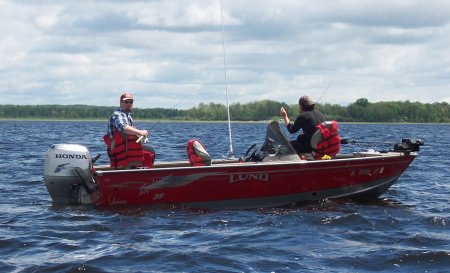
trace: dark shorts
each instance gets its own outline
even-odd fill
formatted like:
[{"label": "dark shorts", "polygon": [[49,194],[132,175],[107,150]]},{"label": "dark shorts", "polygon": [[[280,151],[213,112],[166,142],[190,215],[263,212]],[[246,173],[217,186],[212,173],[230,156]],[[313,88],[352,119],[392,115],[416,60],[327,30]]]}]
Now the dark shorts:
[{"label": "dark shorts", "polygon": [[155,151],[153,147],[148,144],[144,144],[143,147],[144,150],[149,152],[153,152],[151,153],[155,154]]},{"label": "dark shorts", "polygon": [[297,153],[298,154],[307,153],[311,153],[312,151],[312,149],[305,139],[304,135],[302,133],[297,139],[297,140],[290,141],[291,144]]}]

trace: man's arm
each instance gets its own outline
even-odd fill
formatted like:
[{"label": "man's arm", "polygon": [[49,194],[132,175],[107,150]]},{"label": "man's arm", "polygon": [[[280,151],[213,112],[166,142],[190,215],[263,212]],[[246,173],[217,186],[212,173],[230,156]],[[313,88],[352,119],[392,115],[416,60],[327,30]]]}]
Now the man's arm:
[{"label": "man's arm", "polygon": [[125,125],[124,132],[129,135],[136,135],[148,137],[148,131],[146,130],[140,130],[129,125]]},{"label": "man's arm", "polygon": [[286,111],[285,111],[284,107],[281,107],[280,112],[280,114],[282,117],[286,126],[288,126],[290,122],[290,120],[288,116]]}]

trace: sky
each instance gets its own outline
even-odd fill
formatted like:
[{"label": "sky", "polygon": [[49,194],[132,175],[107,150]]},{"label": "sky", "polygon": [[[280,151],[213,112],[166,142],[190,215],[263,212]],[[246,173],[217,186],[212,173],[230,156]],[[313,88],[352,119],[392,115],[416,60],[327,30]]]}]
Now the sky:
[{"label": "sky", "polygon": [[46,104],[118,106],[120,94],[128,90],[135,95],[135,107],[144,108],[156,107],[186,109],[208,102],[227,104],[253,102],[267,99],[295,105],[301,95],[310,95],[316,102],[345,105],[366,97],[370,102],[389,101],[450,102],[450,1],[444,0],[415,1],[411,0],[273,0],[204,0],[174,1],[113,0],[105,1],[71,0],[0,0],[0,104],[35,105]]}]

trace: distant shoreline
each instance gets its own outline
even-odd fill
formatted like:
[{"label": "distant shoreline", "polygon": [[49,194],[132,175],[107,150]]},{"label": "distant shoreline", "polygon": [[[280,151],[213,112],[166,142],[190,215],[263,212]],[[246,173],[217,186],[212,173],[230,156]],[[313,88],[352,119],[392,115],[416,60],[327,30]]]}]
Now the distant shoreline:
[{"label": "distant shoreline", "polygon": [[[0,118],[0,121],[35,121],[40,122],[44,121],[49,122],[103,122],[108,123],[108,118],[102,119],[59,119],[37,118]],[[225,120],[208,121],[198,120],[165,120],[143,119],[138,119],[134,118],[135,122],[161,123],[229,123]],[[393,124],[406,125],[410,124],[415,125],[450,125],[450,123],[442,123],[412,122],[354,122],[342,121],[338,124]],[[231,120],[231,123],[268,123],[272,120],[258,121],[247,121]]]},{"label": "distant shoreline", "polygon": [[[0,118],[0,121],[39,121],[60,122],[64,121],[71,122],[108,122],[108,118],[102,119],[61,119],[39,118]],[[172,120],[166,119],[162,120],[150,119],[146,119],[132,118],[136,122],[143,122],[166,123],[177,123],[175,122],[184,123],[190,123],[188,122],[195,123],[229,123],[225,120],[212,120],[208,121],[200,120]],[[267,123],[271,122],[270,120],[260,121],[238,121],[240,120],[233,121],[232,119],[231,123]]]},{"label": "distant shoreline", "polygon": [[[362,98],[347,106],[324,104],[317,104],[317,110],[325,114],[329,120],[335,120],[339,122],[360,123],[394,123],[399,124],[410,123],[414,124],[423,123],[450,123],[450,105],[446,103],[425,104],[417,102],[412,103],[408,101],[402,102],[381,102],[371,103],[366,99]],[[264,123],[270,120],[279,120],[280,107],[285,108],[291,118],[298,116],[298,105],[289,105],[283,102],[268,100],[264,100],[245,104],[233,104],[228,108],[222,104],[212,103],[206,104],[201,102],[198,106],[187,110],[156,108],[143,109],[135,108],[133,112],[134,120],[168,122],[228,122],[228,113],[232,113],[230,118],[234,122],[243,122]],[[97,121],[106,120],[117,107],[111,107],[80,105],[0,105],[0,120],[5,119],[18,120],[22,119],[29,120],[92,120]]]}]

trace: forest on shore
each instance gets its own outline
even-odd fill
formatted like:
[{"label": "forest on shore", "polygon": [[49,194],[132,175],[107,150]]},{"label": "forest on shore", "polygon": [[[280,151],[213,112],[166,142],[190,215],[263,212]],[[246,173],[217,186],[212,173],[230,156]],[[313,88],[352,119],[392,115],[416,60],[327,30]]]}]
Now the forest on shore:
[{"label": "forest on shore", "polygon": [[[426,103],[403,101],[378,102],[372,103],[365,98],[361,98],[346,106],[325,103],[316,105],[316,109],[324,113],[329,120],[335,120],[343,122],[400,122],[423,123],[450,123],[450,106],[447,102]],[[45,119],[49,120],[92,119],[106,120],[117,107],[81,105],[11,105],[0,105],[0,119]],[[155,120],[190,121],[224,121],[228,119],[226,105],[211,103],[201,103],[197,106],[186,110],[162,108],[134,108],[132,114],[134,119]],[[281,102],[266,100],[243,104],[236,103],[230,104],[230,115],[232,121],[257,121],[278,120],[280,107],[284,107],[287,111],[292,120],[298,115],[298,104],[291,105]]]}]

